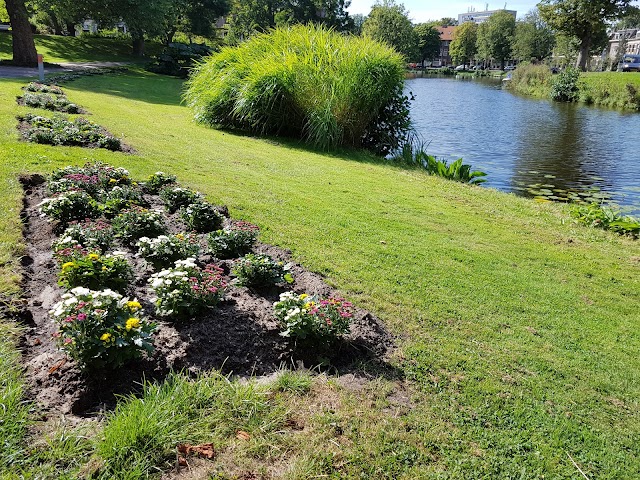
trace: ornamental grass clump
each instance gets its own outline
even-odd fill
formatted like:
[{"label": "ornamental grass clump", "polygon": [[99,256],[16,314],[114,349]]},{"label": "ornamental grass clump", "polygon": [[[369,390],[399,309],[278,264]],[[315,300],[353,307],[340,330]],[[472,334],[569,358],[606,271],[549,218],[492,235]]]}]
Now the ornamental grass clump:
[{"label": "ornamental grass clump", "polygon": [[277,261],[265,254],[248,254],[235,262],[232,272],[237,277],[239,285],[256,288],[264,288],[283,283],[293,283],[294,279],[289,270],[290,266],[283,262]]},{"label": "ornamental grass clump", "polygon": [[[216,127],[240,129],[261,134],[280,134],[299,138],[312,145],[325,149],[343,146],[361,146],[363,138],[370,136],[384,110],[404,97],[404,62],[402,56],[389,47],[368,38],[344,35],[321,26],[313,25],[297,25],[256,35],[235,47],[226,47],[206,59],[195,68],[188,82],[184,98],[193,111],[198,122]],[[404,111],[404,116],[393,119],[409,128],[408,111]],[[372,140],[369,146],[376,151],[383,146]],[[380,142],[395,141],[381,136]]]},{"label": "ornamental grass clump", "polygon": [[150,286],[156,296],[152,301],[156,307],[156,315],[169,316],[179,319],[184,319],[201,312],[205,309],[217,305],[222,299],[225,293],[226,283],[223,279],[223,270],[215,265],[207,265],[202,269],[196,265],[194,258],[175,261],[175,267],[163,270],[151,276],[149,280]]},{"label": "ornamental grass clump", "polygon": [[185,188],[174,186],[167,186],[160,191],[160,196],[165,206],[170,213],[173,213],[182,207],[185,207],[194,203],[203,201],[201,194]]},{"label": "ornamental grass clump", "polygon": [[209,234],[207,239],[210,253],[218,258],[225,259],[236,258],[245,255],[251,251],[257,240],[259,232],[259,227],[248,222],[241,221],[237,221],[228,226]]},{"label": "ornamental grass clump", "polygon": [[177,178],[175,175],[167,174],[161,171],[159,171],[149,176],[146,182],[144,182],[143,187],[146,192],[152,194],[156,194],[164,187],[170,185],[177,185]]},{"label": "ornamental grass clump", "polygon": [[62,296],[62,300],[56,304],[49,313],[58,327],[58,331],[54,335],[59,346],[84,369],[95,369],[120,366],[129,360],[139,358],[143,352],[149,353],[153,351],[151,336],[155,329],[155,325],[146,319],[140,303],[136,300],[130,300],[109,289],[95,291],[82,287],[77,287]]},{"label": "ornamental grass clump", "polygon": [[156,237],[167,233],[167,228],[165,222],[163,212],[156,210],[151,210],[140,207],[134,207],[121,213],[115,217],[112,224],[115,236],[121,239],[124,243],[133,244],[143,237]]},{"label": "ornamental grass clump", "polygon": [[113,245],[113,230],[110,224],[102,220],[87,220],[79,222],[72,222],[60,236],[52,245],[54,252],[78,245],[85,248],[93,250],[98,250],[104,253]]},{"label": "ornamental grass clump", "polygon": [[203,201],[198,201],[180,209],[180,217],[190,231],[194,231],[198,233],[208,233],[223,227],[224,217],[213,205]]},{"label": "ornamental grass clump", "polygon": [[136,244],[138,251],[138,255],[142,257],[153,266],[156,270],[162,268],[169,267],[174,264],[177,260],[184,260],[198,255],[200,248],[195,235],[177,234],[175,235],[162,235],[155,238],[142,237]]},{"label": "ornamental grass clump", "polygon": [[294,337],[301,340],[308,340],[316,342],[329,342],[344,334],[348,333],[353,315],[353,305],[340,298],[321,298],[309,295],[305,293],[299,295],[293,292],[285,292],[280,295],[280,300],[274,303],[274,312],[281,325],[282,330],[281,335],[287,337]]},{"label": "ornamental grass clump", "polygon": [[52,197],[44,199],[39,205],[39,212],[50,219],[59,221],[61,224],[65,225],[73,221],[100,217],[100,208],[98,203],[87,193],[81,190],[70,190],[57,194]]},{"label": "ornamental grass clump", "polygon": [[[123,252],[117,252],[105,255],[95,252],[86,253],[84,249],[72,248],[71,254],[65,256],[66,261],[61,265],[58,284],[67,290],[77,287],[85,287],[95,291],[107,288],[111,288],[120,292],[125,292],[133,278],[133,271]],[[56,257],[62,258],[66,251],[61,251]]]}]

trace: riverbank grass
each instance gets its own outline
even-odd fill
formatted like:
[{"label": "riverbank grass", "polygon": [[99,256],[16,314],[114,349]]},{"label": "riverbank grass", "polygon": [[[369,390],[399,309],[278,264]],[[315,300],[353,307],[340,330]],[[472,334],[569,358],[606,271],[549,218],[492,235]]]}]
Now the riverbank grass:
[{"label": "riverbank grass", "polygon": [[[0,294],[16,298],[22,251],[20,212],[22,192],[17,175],[98,160],[127,168],[138,179],[160,170],[176,174],[180,183],[203,193],[213,204],[227,204],[233,216],[260,225],[263,241],[290,249],[295,260],[323,275],[350,300],[378,315],[396,336],[397,350],[386,365],[366,364],[355,366],[356,377],[314,379],[309,392],[274,392],[278,387],[247,387],[232,381],[218,397],[208,387],[226,383],[215,372],[200,380],[148,388],[145,399],[123,398],[116,410],[81,430],[56,425],[53,413],[47,423],[34,414],[27,438],[24,429],[12,429],[2,441],[17,459],[9,465],[9,475],[31,477],[48,470],[53,478],[75,478],[80,472],[105,471],[104,478],[138,478],[166,467],[178,441],[212,441],[220,454],[201,468],[224,479],[259,474],[267,478],[502,478],[575,478],[577,471],[569,454],[589,478],[632,478],[640,468],[640,407],[640,317],[640,265],[637,242],[573,223],[565,206],[538,203],[489,189],[446,181],[415,169],[399,168],[361,152],[347,151],[325,154],[289,141],[241,136],[194,125],[190,110],[180,105],[181,81],[138,71],[117,77],[84,77],[64,86],[69,98],[92,111],[92,119],[135,148],[137,154],[29,144],[19,141],[15,115],[27,111],[13,102],[24,82],[0,79],[0,196]],[[10,337],[2,336],[3,359],[11,373],[11,381],[0,385],[4,395],[21,385],[18,356]],[[174,389],[205,392],[199,405],[175,401]],[[1,411],[3,418],[25,418],[26,404],[14,401]],[[152,418],[159,427],[150,433],[133,426],[135,418]],[[31,445],[31,456],[20,453]],[[123,460],[125,450],[134,463]],[[187,429],[198,424],[191,437]]]}]

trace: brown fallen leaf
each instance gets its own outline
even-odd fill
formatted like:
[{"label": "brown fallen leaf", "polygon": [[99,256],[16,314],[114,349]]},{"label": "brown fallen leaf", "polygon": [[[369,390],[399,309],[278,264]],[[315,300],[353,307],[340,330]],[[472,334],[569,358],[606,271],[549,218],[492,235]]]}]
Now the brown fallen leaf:
[{"label": "brown fallen leaf", "polygon": [[187,467],[188,465],[187,459],[182,456],[178,455],[178,465],[181,467]]},{"label": "brown fallen leaf", "polygon": [[48,370],[48,374],[50,375],[52,374],[62,367],[67,361],[66,357],[59,362],[53,366]]},{"label": "brown fallen leaf", "polygon": [[236,438],[247,441],[250,440],[251,437],[250,436],[247,432],[240,430],[236,432]]},{"label": "brown fallen leaf", "polygon": [[[192,455],[203,457],[209,459],[213,459],[215,455],[215,451],[212,443],[207,443],[205,444],[196,445],[184,444],[179,444],[177,447],[178,453],[184,455],[185,457]],[[178,458],[180,462],[180,455]]]},{"label": "brown fallen leaf", "polygon": [[38,338],[36,338],[33,343],[33,346],[37,346],[42,344],[41,340]]}]

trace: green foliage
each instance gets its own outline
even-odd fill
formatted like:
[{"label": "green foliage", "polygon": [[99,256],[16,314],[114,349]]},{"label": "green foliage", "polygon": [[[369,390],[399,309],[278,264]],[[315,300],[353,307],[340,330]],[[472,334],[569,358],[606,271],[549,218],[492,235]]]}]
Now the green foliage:
[{"label": "green foliage", "polygon": [[439,55],[441,44],[441,39],[439,30],[429,23],[422,23],[415,26],[414,29],[418,37],[419,57],[423,63],[428,60],[432,60]]},{"label": "green foliage", "polygon": [[289,271],[289,267],[282,262],[274,260],[268,255],[264,254],[247,254],[236,261],[232,270],[233,274],[237,277],[239,285],[250,287],[259,288],[270,287],[280,283],[293,283],[293,278]]},{"label": "green foliage", "polygon": [[98,125],[83,118],[78,118],[72,121],[67,120],[64,116],[57,114],[52,118],[43,117],[29,113],[18,117],[19,121],[25,124],[23,135],[30,142],[55,145],[66,145],[105,148],[111,150],[121,150],[120,140],[108,134]]},{"label": "green foliage", "polygon": [[220,229],[223,225],[224,217],[215,207],[208,203],[203,201],[198,201],[180,209],[180,217],[190,231],[194,231],[198,233],[208,233],[212,231]]},{"label": "green foliage", "polygon": [[138,255],[153,265],[155,270],[172,266],[178,260],[184,260],[191,257],[196,257],[200,249],[197,238],[192,235],[177,234],[175,235],[161,235],[155,238],[142,237],[135,245],[138,249]]},{"label": "green foliage", "polygon": [[212,255],[223,259],[236,258],[245,255],[250,252],[257,240],[259,232],[259,227],[250,223],[241,221],[237,221],[221,230],[210,233],[207,238],[209,249]]},{"label": "green foliage", "polygon": [[64,93],[62,89],[58,86],[49,84],[45,84],[37,82],[30,82],[24,89],[29,92],[42,93],[56,95],[63,95]]},{"label": "green foliage", "polygon": [[640,75],[634,72],[629,73],[617,72],[594,72],[582,74],[578,85],[580,101],[591,104],[600,105],[615,108],[640,111]]},{"label": "green foliage", "polygon": [[95,250],[99,250],[104,253],[113,245],[113,231],[110,224],[101,220],[84,220],[78,223],[72,223],[60,236],[53,244],[53,248],[54,252],[78,245],[86,249]]},{"label": "green foliage", "polygon": [[51,219],[58,220],[61,224],[65,225],[74,220],[82,220],[90,218],[97,218],[100,214],[99,204],[88,194],[81,190],[73,190],[61,193],[42,201],[39,206],[39,211]]},{"label": "green foliage", "polygon": [[622,235],[628,235],[636,238],[640,238],[640,221],[634,217],[621,215],[620,213],[609,207],[596,203],[592,203],[588,205],[576,205],[571,210],[571,214],[578,222],[588,226],[610,230]]},{"label": "green foliage", "polygon": [[176,185],[177,177],[174,175],[158,171],[148,177],[147,181],[143,185],[144,190],[149,193],[153,194],[157,194],[163,187],[170,185]]},{"label": "green foliage", "polygon": [[445,160],[440,160],[433,156],[427,154],[422,146],[416,146],[410,142],[407,142],[393,160],[400,163],[417,166],[425,170],[431,175],[438,176],[450,180],[457,181],[462,183],[479,184],[485,182],[486,173],[479,171],[472,171],[470,165],[464,164],[462,158],[455,161],[449,165]]},{"label": "green foliage", "polygon": [[522,61],[530,61],[534,59],[541,61],[551,55],[555,44],[555,37],[554,33],[541,18],[538,10],[533,10],[526,14],[523,20],[517,22],[515,32],[513,48],[514,55]]},{"label": "green foliage", "polygon": [[139,358],[143,352],[150,353],[153,349],[151,335],[155,329],[155,325],[144,318],[144,313],[139,302],[125,298],[109,289],[96,291],[81,287],[77,287],[62,295],[62,300],[53,307],[50,313],[59,330],[55,336],[59,345],[67,354],[78,362],[81,368],[92,370],[108,367],[117,367],[129,360]]},{"label": "green foliage", "polygon": [[118,237],[124,242],[128,244],[133,244],[142,237],[155,237],[165,234],[167,230],[164,220],[164,217],[161,211],[150,210],[140,207],[134,207],[121,213],[115,217],[112,224],[116,237]]},{"label": "green foliage", "polygon": [[213,52],[211,48],[205,44],[189,43],[191,44],[179,43],[171,43],[165,47],[161,53],[157,55],[154,61],[148,68],[150,71],[161,74],[186,78],[194,65]]},{"label": "green foliage", "polygon": [[344,145],[359,145],[371,126],[375,125],[384,109],[398,99],[404,79],[404,61],[391,49],[366,38],[344,36],[318,26],[296,26],[288,29],[277,29],[268,34],[257,35],[235,48],[225,48],[198,66],[188,82],[184,100],[193,108],[197,122],[228,128],[237,128],[259,133],[283,134],[301,138],[306,142],[321,148],[332,148]]},{"label": "green foliage", "polygon": [[75,287],[84,287],[94,290],[99,290],[111,288],[122,293],[126,291],[133,276],[133,272],[129,263],[122,253],[102,255],[96,252],[86,253],[82,252],[72,256],[69,260],[61,265],[58,284],[65,289],[69,290]]},{"label": "green foliage", "polygon": [[515,17],[510,14],[506,11],[502,10],[491,15],[488,20],[480,25],[477,30],[477,49],[483,59],[493,58],[501,63],[504,68],[504,62],[511,57],[513,40],[515,32]]},{"label": "green foliage", "polygon": [[297,395],[303,395],[309,392],[313,383],[313,379],[307,372],[303,372],[287,370],[281,370],[276,379],[273,386],[278,391],[290,393]]},{"label": "green foliage", "polygon": [[362,31],[362,35],[386,44],[390,46],[403,55],[406,60],[416,59],[419,54],[418,49],[419,44],[422,43],[418,32],[414,28],[403,5],[395,3],[395,0],[383,0],[378,3],[374,4],[370,13],[363,24]]},{"label": "green foliage", "polygon": [[111,219],[123,210],[128,209],[134,206],[148,206],[148,204],[144,198],[141,189],[136,186],[131,186],[125,185],[123,186],[115,186],[110,190],[106,191],[100,198],[102,202],[101,208],[104,216]]},{"label": "green foliage", "polygon": [[77,105],[71,102],[63,95],[56,96],[48,94],[26,93],[17,99],[26,106],[34,108],[40,108],[60,112],[72,114],[76,114],[80,112],[80,107]]},{"label": "green foliage", "polygon": [[461,62],[466,65],[475,55],[477,51],[478,27],[474,22],[466,22],[455,30],[452,41],[450,45],[450,55],[454,60],[456,62]]},{"label": "green foliage", "polygon": [[527,62],[521,62],[518,66],[512,73],[510,81],[506,83],[507,88],[521,94],[535,96],[543,98],[550,96],[550,92],[552,80],[552,74],[550,68],[545,65],[534,65]]},{"label": "green foliage", "polygon": [[203,201],[201,194],[182,187],[174,186],[167,186],[160,191],[160,197],[168,211],[172,214],[182,207],[186,207],[194,203],[201,202]]},{"label": "green foliage", "polygon": [[274,311],[276,318],[280,321],[282,330],[281,335],[287,337],[292,337],[302,340],[307,340],[311,343],[325,343],[333,341],[341,335],[348,333],[353,315],[352,304],[341,299],[332,297],[322,298],[305,294],[299,295],[293,292],[286,292],[280,295],[279,301],[274,304]]},{"label": "green foliage", "polygon": [[554,77],[551,83],[551,90],[550,95],[552,100],[562,102],[570,102],[578,100],[579,92],[578,82],[580,79],[580,70],[573,68],[568,68],[561,72]]},{"label": "green foliage", "polygon": [[223,272],[221,268],[211,264],[201,268],[196,265],[194,257],[175,261],[175,267],[163,270],[149,277],[149,283],[156,297],[152,301],[155,305],[156,315],[169,316],[181,319],[187,319],[207,308],[217,305],[224,296],[226,284],[223,278]]}]

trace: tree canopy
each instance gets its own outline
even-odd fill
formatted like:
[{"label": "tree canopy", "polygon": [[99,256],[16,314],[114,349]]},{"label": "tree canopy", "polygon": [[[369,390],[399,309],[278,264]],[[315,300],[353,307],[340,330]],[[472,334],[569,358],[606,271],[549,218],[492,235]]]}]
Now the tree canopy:
[{"label": "tree canopy", "polygon": [[417,58],[419,38],[408,16],[408,13],[402,4],[396,4],[394,0],[380,0],[373,6],[369,15],[363,25],[362,34],[373,39],[387,44],[393,47],[407,59]]},{"label": "tree canopy", "polygon": [[576,66],[582,70],[586,70],[587,62],[593,43],[605,28],[606,22],[622,17],[630,6],[631,0],[542,0],[538,5],[542,18],[552,28],[561,34],[576,37],[580,43]]},{"label": "tree canopy", "polygon": [[481,56],[483,59],[493,58],[501,63],[501,68],[504,69],[505,61],[511,57],[513,40],[516,26],[515,17],[503,9],[491,15],[488,20],[480,25],[477,31],[477,46]]},{"label": "tree canopy", "polygon": [[440,33],[432,24],[426,23],[422,23],[415,26],[414,29],[417,35],[419,53],[421,62],[423,63],[427,60],[432,60],[437,57],[440,51],[441,41]]},{"label": "tree canopy", "polygon": [[537,10],[532,10],[524,16],[523,20],[517,22],[516,26],[514,44],[513,48],[515,57],[521,60],[529,61],[533,59],[540,61],[550,56],[555,45],[555,35],[553,32],[542,19]]},{"label": "tree canopy", "polygon": [[473,56],[474,57],[477,51],[478,26],[472,22],[467,22],[457,28],[453,34],[453,39],[450,45],[450,54],[455,62],[462,62],[465,66]]}]

